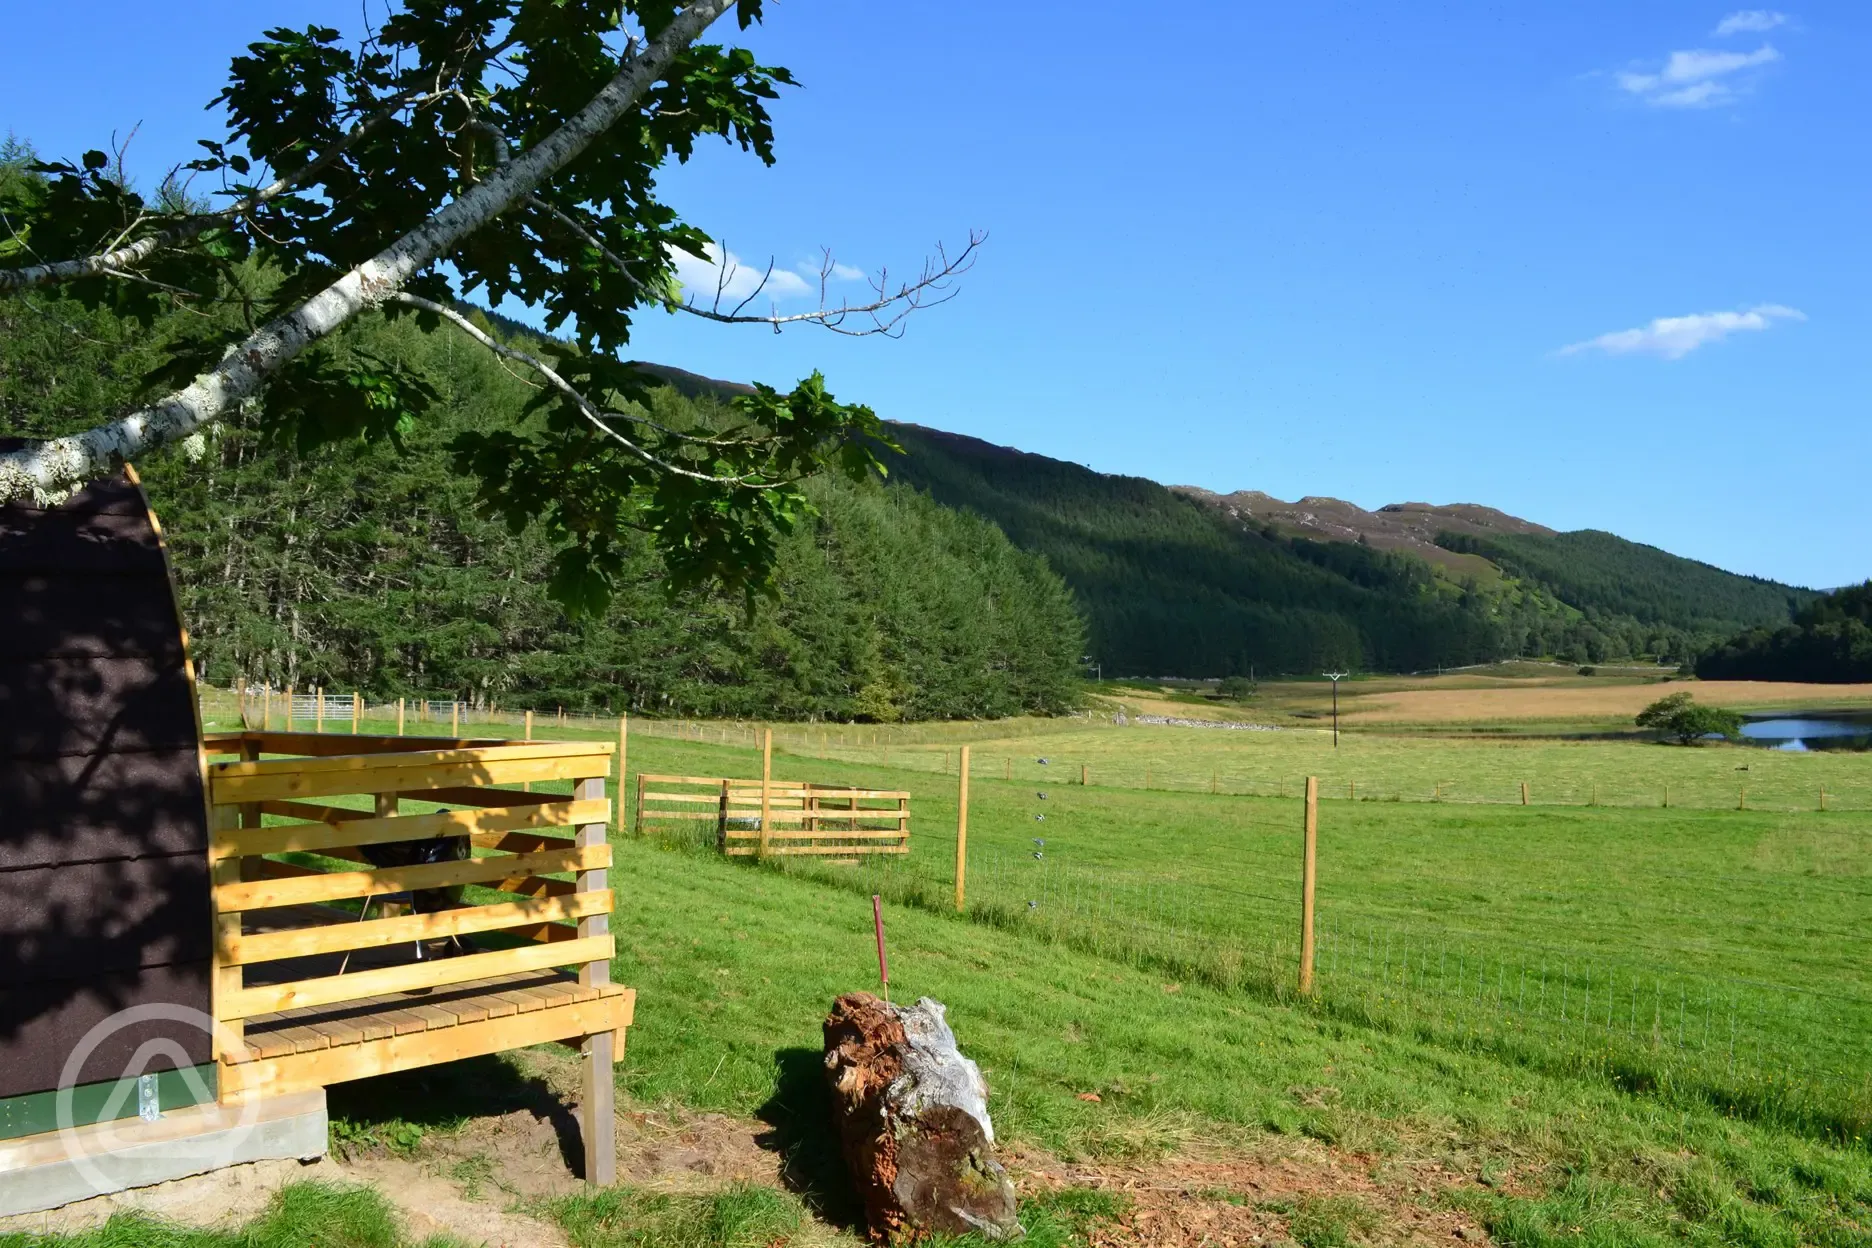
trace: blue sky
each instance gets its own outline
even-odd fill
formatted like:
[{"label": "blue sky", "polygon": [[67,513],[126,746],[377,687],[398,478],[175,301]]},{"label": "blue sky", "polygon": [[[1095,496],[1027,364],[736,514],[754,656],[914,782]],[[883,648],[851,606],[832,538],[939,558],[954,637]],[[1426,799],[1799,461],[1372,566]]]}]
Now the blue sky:
[{"label": "blue sky", "polygon": [[[1687,3],[1177,4],[770,0],[768,22],[747,41],[805,83],[778,104],[779,162],[772,170],[724,145],[663,179],[668,200],[746,261],[811,262],[824,244],[851,266],[915,269],[929,245],[982,227],[992,235],[958,300],[917,317],[901,342],[730,327],[646,314],[634,353],[703,373],[786,384],[817,366],[839,395],[882,413],[1161,482],[1384,502],[1483,502],[1559,528],[1599,527],[1736,570],[1826,587],[1872,576],[1861,480],[1872,442],[1865,409],[1872,373],[1872,117],[1872,6],[1838,1],[1773,11]],[[232,54],[265,23],[357,25],[357,1],[110,3],[26,6],[8,17],[9,71],[0,78],[0,122],[52,154],[72,154],[142,121],[133,159],[151,173],[189,154]]]}]

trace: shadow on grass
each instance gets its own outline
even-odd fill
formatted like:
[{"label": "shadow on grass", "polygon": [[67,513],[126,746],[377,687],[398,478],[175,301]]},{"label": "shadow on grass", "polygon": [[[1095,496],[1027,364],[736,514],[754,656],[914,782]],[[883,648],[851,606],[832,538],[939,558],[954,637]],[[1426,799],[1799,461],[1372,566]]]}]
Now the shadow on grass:
[{"label": "shadow on grass", "polygon": [[575,1107],[554,1092],[545,1078],[525,1073],[499,1055],[488,1055],[333,1085],[327,1092],[334,1144],[341,1148],[380,1147],[399,1153],[413,1152],[427,1133],[453,1134],[473,1119],[497,1117],[522,1110],[551,1125],[562,1159],[573,1174],[583,1177],[583,1146]]},{"label": "shadow on grass", "polygon": [[864,1211],[845,1166],[839,1138],[833,1122],[830,1095],[825,1081],[823,1055],[817,1049],[787,1048],[775,1051],[775,1091],[755,1113],[770,1129],[755,1138],[761,1148],[780,1154],[782,1182],[803,1199],[818,1219],[846,1230],[864,1231]]}]

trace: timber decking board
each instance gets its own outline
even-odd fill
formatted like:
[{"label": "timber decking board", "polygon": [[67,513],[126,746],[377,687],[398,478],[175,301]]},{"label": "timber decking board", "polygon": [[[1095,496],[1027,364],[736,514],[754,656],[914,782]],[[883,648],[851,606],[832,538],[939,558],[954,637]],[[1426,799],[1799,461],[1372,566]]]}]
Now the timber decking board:
[{"label": "timber decking board", "polygon": [[237,1060],[255,1061],[353,1044],[546,1010],[624,994],[630,990],[617,985],[581,986],[571,973],[552,971],[499,976],[423,993],[395,994],[323,1007],[303,1008],[255,1016],[246,1020],[246,1055],[229,1055]]}]

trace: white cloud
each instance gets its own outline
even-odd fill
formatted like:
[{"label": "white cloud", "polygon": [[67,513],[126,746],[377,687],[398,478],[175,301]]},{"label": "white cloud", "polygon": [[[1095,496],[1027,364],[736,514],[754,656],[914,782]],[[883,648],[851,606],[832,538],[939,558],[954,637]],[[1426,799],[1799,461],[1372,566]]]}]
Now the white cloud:
[{"label": "white cloud", "polygon": [[[833,261],[826,277],[828,281],[856,281],[865,278],[865,273],[861,268],[840,262]],[[824,261],[802,260],[796,266],[797,271],[816,289],[821,279],[821,271]]]},{"label": "white cloud", "polygon": [[1752,53],[1705,49],[1673,51],[1661,69],[1655,72],[1626,71],[1618,74],[1615,79],[1623,89],[1658,107],[1709,107],[1734,98],[1739,92],[1733,75],[1781,60],[1781,53],[1771,45],[1765,44]]},{"label": "white cloud", "polygon": [[1653,354],[1668,360],[1679,359],[1702,346],[1737,332],[1765,330],[1778,320],[1805,321],[1805,315],[1794,308],[1773,304],[1763,304],[1739,311],[1726,311],[1657,318],[1642,327],[1612,332],[1561,348],[1558,354],[1567,355],[1598,350],[1610,355]]},{"label": "white cloud", "polygon": [[1714,37],[1723,37],[1739,33],[1761,33],[1784,25],[1790,20],[1786,14],[1770,10],[1745,10],[1733,13],[1723,18],[1713,32]]},{"label": "white cloud", "polygon": [[709,257],[706,261],[672,247],[670,252],[677,276],[689,298],[700,304],[714,304],[719,284],[721,302],[726,306],[738,303],[759,291],[761,302],[813,295],[818,288],[793,271],[775,267],[770,276],[766,276],[766,264],[750,265],[730,251],[725,256],[719,245],[711,242],[705,248]]}]

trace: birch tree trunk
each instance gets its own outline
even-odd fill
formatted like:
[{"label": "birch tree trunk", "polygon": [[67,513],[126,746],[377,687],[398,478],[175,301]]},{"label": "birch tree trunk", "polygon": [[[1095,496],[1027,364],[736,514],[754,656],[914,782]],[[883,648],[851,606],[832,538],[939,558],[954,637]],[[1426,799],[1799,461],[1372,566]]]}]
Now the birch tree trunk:
[{"label": "birch tree trunk", "polygon": [[50,440],[0,455],[0,504],[22,498],[56,500],[132,458],[184,438],[262,389],[266,382],[303,351],[363,312],[381,305],[422,270],[550,178],[634,107],[675,57],[734,4],[736,0],[695,0],[655,39],[631,56],[590,102],[558,130],[509,161],[412,230],[289,313],[262,326],[229,352],[216,368],[155,403],[80,434]]}]

